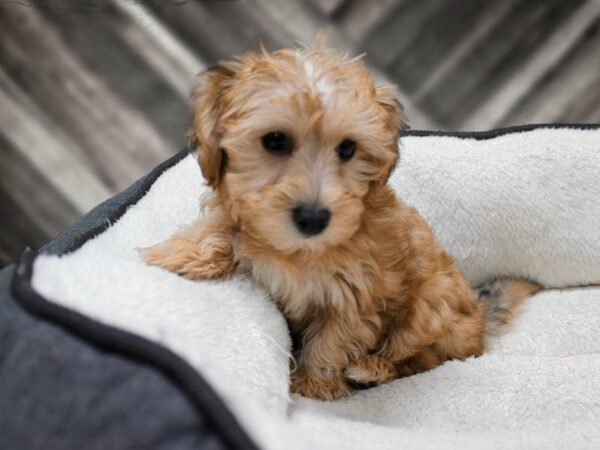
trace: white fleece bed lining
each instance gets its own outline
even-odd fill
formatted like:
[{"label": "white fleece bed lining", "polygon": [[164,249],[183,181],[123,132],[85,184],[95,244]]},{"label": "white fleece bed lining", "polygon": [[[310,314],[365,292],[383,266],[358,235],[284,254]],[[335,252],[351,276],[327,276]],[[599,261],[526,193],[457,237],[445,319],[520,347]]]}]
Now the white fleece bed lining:
[{"label": "white fleece bed lining", "polygon": [[[386,449],[399,448],[561,448],[595,448],[600,442],[600,288],[550,289],[530,299],[511,332],[491,343],[490,351],[480,358],[449,362],[435,370],[327,403],[288,395],[290,341],[285,321],[265,293],[243,274],[212,282],[192,282],[141,262],[135,249],[163,240],[198,215],[198,199],[204,188],[196,162],[190,155],[165,172],[140,201],[130,207],[119,221],[74,252],[64,256],[41,255],[35,260],[32,284],[37,292],[54,302],[105,323],[141,335],[168,348],[185,359],[213,386],[256,442],[264,448]],[[600,283],[600,238],[598,228],[600,213],[600,129],[541,128],[482,140],[443,136],[405,136],[401,162],[391,181],[400,196],[426,216],[442,245],[451,252],[473,284],[495,277],[508,275],[532,278],[555,288]]]}]

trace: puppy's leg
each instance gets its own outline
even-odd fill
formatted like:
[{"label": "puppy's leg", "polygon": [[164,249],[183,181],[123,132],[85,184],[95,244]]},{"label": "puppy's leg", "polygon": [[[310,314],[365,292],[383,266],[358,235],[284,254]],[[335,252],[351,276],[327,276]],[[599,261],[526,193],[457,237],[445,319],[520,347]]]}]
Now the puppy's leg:
[{"label": "puppy's leg", "polygon": [[344,380],[340,370],[326,369],[317,369],[304,367],[300,367],[292,373],[291,380],[291,391],[306,397],[324,400],[333,400],[348,395],[350,392]]},{"label": "puppy's leg", "polygon": [[467,281],[452,263],[423,283],[411,299],[406,315],[393,326],[377,354],[393,363],[396,367],[398,377],[408,376],[431,369],[449,359],[463,359],[470,356],[479,356],[484,350],[485,308],[476,298]]},{"label": "puppy's leg", "polygon": [[430,348],[424,348],[410,357],[395,363],[376,354],[369,355],[351,364],[344,372],[345,377],[353,388],[362,389],[373,387],[390,381],[397,378],[405,377],[429,370],[437,366],[441,362],[436,352]]},{"label": "puppy's leg", "polygon": [[151,247],[140,250],[140,254],[148,264],[155,265],[190,279],[211,279],[218,278],[234,270],[237,264],[233,250],[231,228],[225,225],[218,212],[213,212],[209,215],[195,222],[182,231],[177,233],[167,240]]},{"label": "puppy's leg", "polygon": [[376,386],[392,380],[398,377],[397,367],[389,360],[374,354],[370,354],[350,364],[344,371],[344,376],[352,388],[359,389],[363,389]]},{"label": "puppy's leg", "polygon": [[308,397],[329,400],[335,399],[348,394],[349,390],[344,375],[344,370],[349,364],[366,354],[368,350],[375,345],[377,330],[380,325],[379,319],[376,315],[362,317],[355,311],[345,310],[335,310],[337,311],[320,312],[303,335],[303,344],[298,361],[298,369],[292,373],[292,391]]},{"label": "puppy's leg", "polygon": [[467,357],[480,355],[484,349],[485,306],[477,300],[467,281],[450,258],[446,254],[441,254],[438,264],[421,283],[415,286],[409,293],[407,299],[397,299],[405,305],[387,326],[387,330],[375,354],[364,357],[349,366],[345,373],[349,381],[357,384],[370,386],[387,382],[394,378],[408,376],[429,370],[449,359],[463,359]]},{"label": "puppy's leg", "polygon": [[[349,366],[348,377],[360,384],[375,385],[387,382],[393,379],[410,375],[433,368],[439,363],[439,358],[430,348],[443,332],[443,322],[447,319],[439,317],[439,311],[434,311],[423,298],[412,302],[415,312],[411,312],[393,322],[375,354],[357,362],[359,368],[367,366],[369,370],[355,371],[353,366]],[[356,375],[360,375],[357,379]]]}]

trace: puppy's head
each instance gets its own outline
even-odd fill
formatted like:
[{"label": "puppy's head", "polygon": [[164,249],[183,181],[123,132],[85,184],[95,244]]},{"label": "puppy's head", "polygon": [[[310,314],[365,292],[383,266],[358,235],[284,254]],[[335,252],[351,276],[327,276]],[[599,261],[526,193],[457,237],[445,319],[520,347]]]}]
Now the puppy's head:
[{"label": "puppy's head", "polygon": [[202,172],[206,180],[227,206],[242,232],[280,252],[321,251],[349,239],[358,229],[364,209],[363,200],[369,191],[385,184],[398,158],[397,140],[401,127],[401,108],[390,86],[377,86],[360,59],[348,59],[339,51],[313,48],[298,50],[282,50],[271,53],[246,53],[236,60],[224,62],[200,75],[200,84],[193,96],[193,116],[192,139],[195,143]]}]

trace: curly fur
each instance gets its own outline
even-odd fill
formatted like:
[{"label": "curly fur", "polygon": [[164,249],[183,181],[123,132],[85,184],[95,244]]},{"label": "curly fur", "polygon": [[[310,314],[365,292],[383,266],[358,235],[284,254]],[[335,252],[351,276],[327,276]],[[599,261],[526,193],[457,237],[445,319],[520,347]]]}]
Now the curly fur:
[{"label": "curly fur", "polygon": [[[200,75],[200,83],[193,95],[193,124],[190,138],[195,144],[202,173],[214,193],[205,203],[206,217],[170,239],[142,252],[147,262],[196,280],[221,277],[242,264],[270,293],[286,317],[298,344],[296,369],[292,375],[292,391],[311,397],[330,400],[348,394],[350,386],[377,384],[433,368],[448,359],[478,356],[484,351],[484,337],[490,323],[508,323],[511,309],[506,302],[517,304],[540,287],[533,283],[510,281],[498,286],[511,290],[508,300],[496,291],[497,308],[479,299],[450,256],[439,247],[430,229],[414,208],[405,205],[386,183],[398,159],[398,138],[402,125],[402,111],[391,86],[378,86],[359,58],[349,59],[340,51],[322,49],[319,45],[306,49],[244,54]],[[318,202],[331,210],[331,222],[321,234],[307,238],[294,227],[290,211],[300,202]],[[293,138],[294,147],[290,155],[272,155],[262,148],[261,137],[271,131],[283,131]],[[334,149],[342,140],[351,138],[358,144],[355,156],[350,161],[340,161]]]}]

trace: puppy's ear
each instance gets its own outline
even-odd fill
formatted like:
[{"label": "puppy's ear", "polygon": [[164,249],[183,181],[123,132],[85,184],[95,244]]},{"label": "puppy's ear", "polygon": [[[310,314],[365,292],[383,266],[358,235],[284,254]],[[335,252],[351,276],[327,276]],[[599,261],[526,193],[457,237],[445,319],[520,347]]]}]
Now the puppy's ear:
[{"label": "puppy's ear", "polygon": [[380,181],[382,185],[386,184],[397,164],[399,157],[399,153],[398,140],[402,131],[405,127],[404,119],[403,108],[396,95],[396,91],[394,87],[389,85],[381,85],[376,87],[376,97],[377,101],[384,113],[384,120],[386,131],[389,135],[389,142],[387,150],[389,158],[389,163]]},{"label": "puppy's ear", "polygon": [[220,138],[218,130],[219,122],[225,108],[225,94],[230,87],[235,73],[233,69],[220,65],[206,70],[199,74],[199,83],[192,93],[192,128],[189,134],[191,144],[197,153],[198,161],[203,175],[210,187],[217,188],[222,180],[228,156],[220,146]]}]

